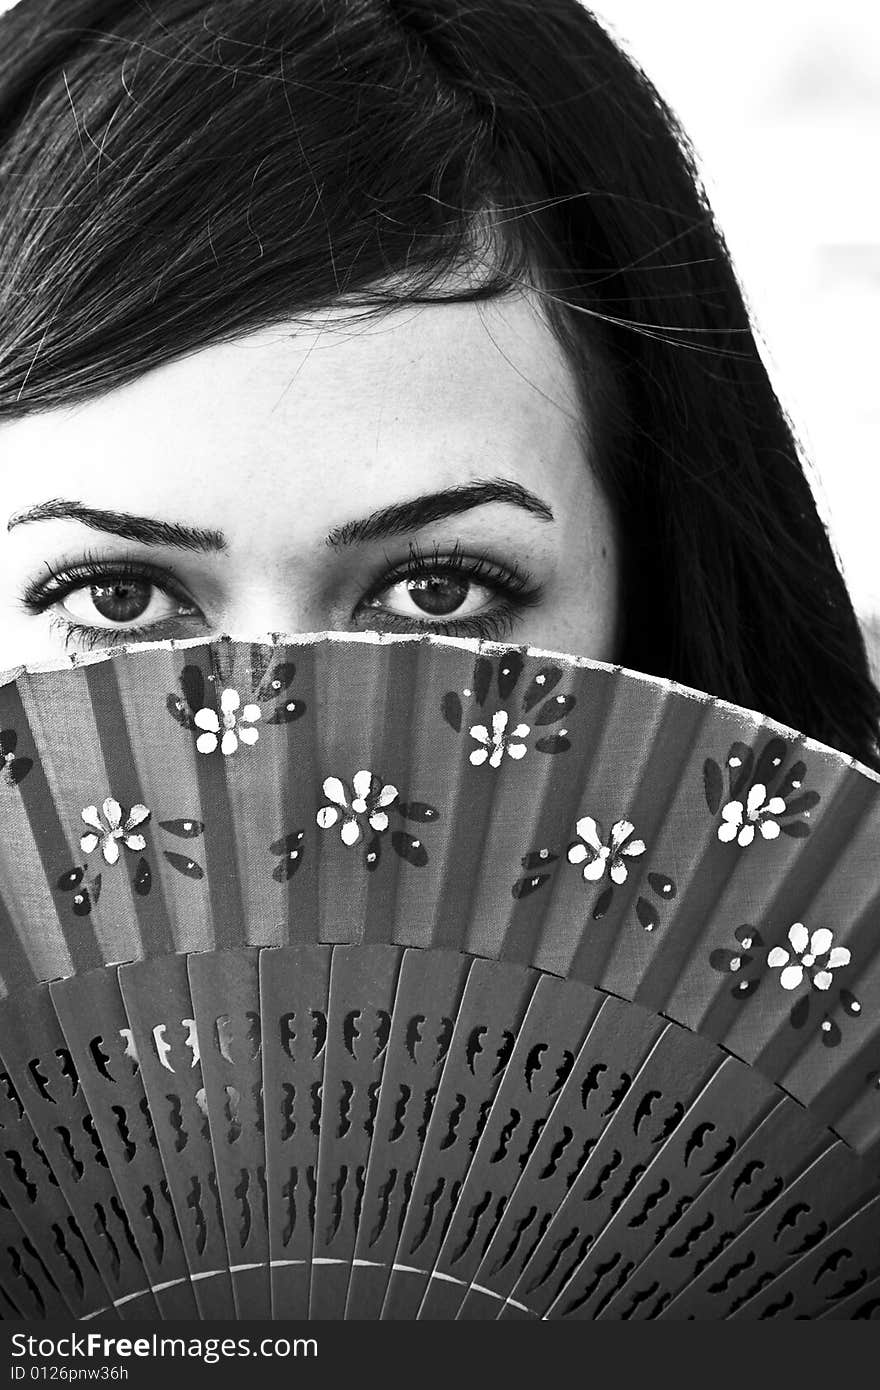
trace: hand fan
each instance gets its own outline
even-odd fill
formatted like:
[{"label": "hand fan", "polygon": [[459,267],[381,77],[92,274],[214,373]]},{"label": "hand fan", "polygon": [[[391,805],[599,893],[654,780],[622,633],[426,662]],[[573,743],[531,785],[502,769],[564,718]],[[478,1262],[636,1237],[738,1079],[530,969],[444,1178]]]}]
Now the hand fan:
[{"label": "hand fan", "polygon": [[160,956],[36,986],[0,1004],[0,1049],[8,1106],[3,1115],[4,1306],[7,1316],[114,1315],[124,1319],[337,1318],[816,1317],[851,1304],[849,1316],[870,1315],[880,1263],[880,1193],[875,1164],[867,1161],[757,1070],[671,1020],[601,990],[526,967],[449,951],[381,945],[299,946]]},{"label": "hand fan", "polygon": [[[111,1307],[122,1317],[754,1316],[806,1306],[808,1275],[820,1292],[807,1317],[855,1304],[880,1271],[874,1208],[880,1128],[877,952],[880,779],[850,760],[754,714],[671,684],[576,658],[449,640],[363,635],[259,645],[227,641],[152,645],[80,660],[69,669],[19,672],[0,686],[4,829],[0,842],[3,1122],[11,1138],[2,1181],[5,1298],[26,1316]],[[728,1125],[714,1167],[701,1161],[722,1116]],[[754,1151],[736,1183],[728,1165]]]}]

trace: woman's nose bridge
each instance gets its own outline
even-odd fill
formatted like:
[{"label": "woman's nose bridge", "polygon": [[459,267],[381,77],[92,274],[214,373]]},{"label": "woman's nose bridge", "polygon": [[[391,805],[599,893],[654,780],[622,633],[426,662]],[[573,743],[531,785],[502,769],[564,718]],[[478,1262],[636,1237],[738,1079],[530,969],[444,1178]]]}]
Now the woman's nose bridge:
[{"label": "woman's nose bridge", "polygon": [[301,633],[321,630],[333,626],[332,617],[301,577],[289,572],[281,575],[267,573],[264,567],[264,572],[257,575],[256,580],[230,595],[227,609],[223,616],[223,626],[230,632],[247,634],[286,633]]}]

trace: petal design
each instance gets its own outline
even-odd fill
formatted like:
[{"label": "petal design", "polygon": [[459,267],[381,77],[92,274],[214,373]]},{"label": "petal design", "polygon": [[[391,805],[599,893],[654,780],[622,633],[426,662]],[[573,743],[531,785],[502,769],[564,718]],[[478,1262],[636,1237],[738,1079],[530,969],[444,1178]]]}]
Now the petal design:
[{"label": "petal design", "polygon": [[124,837],[124,843],[129,850],[141,852],[146,848],[146,841],[144,836],[140,834],[126,834]]},{"label": "petal design", "polygon": [[507,752],[510,757],[516,760],[521,759],[527,751],[527,745],[523,743],[509,743],[507,746]]},{"label": "petal design", "polygon": [[93,805],[83,808],[81,816],[84,823],[92,828],[102,834],[104,829],[97,811],[97,807]]},{"label": "petal design", "polygon": [[602,849],[601,829],[595,819],[591,816],[585,816],[578,820],[575,827],[577,835],[591,848],[598,854]]},{"label": "petal design", "polygon": [[727,842],[731,842],[736,838],[738,830],[738,823],[728,820],[718,828],[717,836],[720,841]]},{"label": "petal design", "polygon": [[626,881],[628,872],[625,864],[618,860],[612,863],[610,871],[610,877],[613,882],[618,885],[622,884]]},{"label": "petal design", "polygon": [[382,785],[374,804],[378,809],[389,805],[398,797],[398,788],[391,784]]},{"label": "petal design", "polygon": [[207,708],[202,708],[197,711],[193,717],[193,722],[197,727],[206,731],[216,733],[219,729],[219,721],[217,713],[213,709]]},{"label": "petal design", "polygon": [[832,1019],[826,1015],[822,1021],[820,1033],[822,1043],[826,1047],[830,1048],[838,1046],[842,1039],[842,1035],[839,1025]]},{"label": "petal design", "polygon": [[743,806],[740,801],[735,800],[727,803],[721,808],[721,816],[724,821],[732,823],[738,827],[743,822]]},{"label": "petal design", "polygon": [[359,770],[354,775],[352,782],[353,789],[356,797],[366,801],[372,789],[374,780],[372,772],[368,770]]},{"label": "petal design", "polygon": [[774,839],[778,837],[780,833],[780,827],[777,821],[766,819],[760,822],[759,827],[762,837],[768,840]]},{"label": "petal design", "polygon": [[160,828],[180,838],[198,838],[203,832],[205,827],[204,822],[191,819],[174,819],[160,822]]},{"label": "petal design", "polygon": [[606,865],[607,851],[603,852],[590,861],[585,864],[582,871],[584,879],[588,881],[598,881],[603,877]]},{"label": "petal design", "polygon": [[217,737],[215,732],[204,732],[196,739],[196,746],[199,752],[206,754],[213,752],[217,747],[218,742]]},{"label": "petal design", "polygon": [[789,1019],[792,1026],[799,1029],[804,1027],[809,1017],[811,997],[810,992],[799,997],[794,1004],[789,1014]]},{"label": "petal design", "polygon": [[492,723],[493,733],[496,737],[503,734],[507,727],[509,716],[506,711],[497,711],[492,717]]},{"label": "petal design", "polygon": [[237,734],[238,739],[243,743],[250,746],[254,745],[259,740],[259,731],[256,727],[238,725]]},{"label": "petal design", "polygon": [[644,841],[637,839],[629,842],[621,847],[620,852],[623,855],[633,857],[640,856],[646,852],[646,845]]},{"label": "petal design", "polygon": [[487,744],[490,742],[487,726],[479,724],[471,727],[470,734],[475,740],[482,744]]},{"label": "petal design", "polygon": [[389,820],[387,813],[381,810],[377,810],[369,816],[369,824],[375,831],[380,832],[384,831],[388,828]]},{"label": "petal design", "polygon": [[108,797],[103,803],[102,808],[103,813],[108,826],[111,830],[115,830],[120,827],[122,819],[122,812],[120,803],[113,798]]},{"label": "petal design", "polygon": [[610,846],[613,853],[617,851],[623,843],[633,833],[635,826],[627,820],[622,819],[612,825],[610,841]]},{"label": "petal design", "polygon": [[803,968],[798,964],[792,964],[783,969],[780,976],[780,983],[783,989],[788,990],[792,990],[798,987],[801,983],[803,979]]},{"label": "petal design", "polygon": [[771,814],[776,815],[781,815],[786,809],[786,804],[784,798],[777,796],[769,798],[765,809]]},{"label": "petal design", "polygon": [[809,934],[803,923],[797,922],[790,927],[788,934],[788,938],[791,945],[796,954],[801,955],[805,952],[809,943]]},{"label": "petal design", "polygon": [[118,840],[108,835],[104,840],[102,846],[103,856],[108,865],[114,865],[118,860],[120,852]]},{"label": "petal design", "polygon": [[827,928],[821,928],[814,931],[810,939],[810,947],[811,953],[815,956],[820,956],[825,954],[830,951],[833,943],[833,933]]},{"label": "petal design", "polygon": [[739,844],[744,847],[750,845],[754,839],[755,831],[754,824],[750,823],[742,826],[737,837]]},{"label": "petal design", "polygon": [[749,819],[753,819],[764,805],[766,794],[766,788],[764,784],[760,783],[755,783],[750,789],[748,794],[746,808]]},{"label": "petal design", "polygon": [[164,858],[181,874],[196,880],[204,878],[204,870],[198,863],[187,856],[171,851],[163,851]]},{"label": "petal design", "polygon": [[333,806],[323,806],[317,813],[316,820],[319,827],[326,829],[330,828],[335,825],[339,817],[339,812],[337,808]]},{"label": "petal design", "polygon": [[137,804],[131,807],[125,826],[125,830],[129,830],[144,822],[150,816],[150,812],[147,807],[141,804]]},{"label": "petal design", "polygon": [[[587,847],[581,840],[572,844],[568,850],[567,857],[570,863],[575,865],[584,862],[590,852]],[[590,855],[591,859],[596,856]]]},{"label": "petal design", "polygon": [[493,750],[489,756],[489,763],[493,768],[497,768],[501,765],[504,750],[502,745],[498,745]]},{"label": "petal design", "polygon": [[333,775],[324,780],[323,787],[324,794],[339,807],[347,808],[348,804],[346,790],[341,780]]},{"label": "petal design", "polygon": [[355,844],[360,838],[361,832],[357,821],[353,818],[345,819],[341,828],[341,837],[344,844],[351,846]]},{"label": "petal design", "polygon": [[222,753],[227,756],[234,754],[238,747],[238,738],[234,730],[226,730],[223,734],[220,745]]},{"label": "petal design", "polygon": [[511,732],[511,737],[521,739],[527,737],[530,732],[530,726],[524,723],[519,723]]},{"label": "petal design", "polygon": [[827,967],[830,970],[838,969],[849,964],[851,959],[851,954],[848,948],[836,947],[831,950],[828,958]]},{"label": "petal design", "polygon": [[231,688],[227,688],[222,691],[220,702],[220,706],[222,714],[229,714],[234,713],[240,708],[240,696],[237,690]]},{"label": "petal design", "polygon": [[463,712],[461,700],[457,692],[449,691],[444,694],[441,703],[441,710],[445,721],[456,732],[460,732]]},{"label": "petal design", "polygon": [[477,766],[482,765],[487,759],[489,755],[487,748],[478,748],[471,752],[469,759],[472,765]]},{"label": "petal design", "polygon": [[243,708],[240,715],[241,720],[252,723],[258,721],[261,717],[261,709],[256,703],[248,703]]},{"label": "petal design", "polygon": [[81,837],[80,843],[82,851],[87,854],[93,852],[97,847],[100,838],[98,834],[89,832]]},{"label": "petal design", "polygon": [[813,974],[812,981],[814,987],[822,991],[826,991],[830,988],[833,978],[832,973],[828,970],[822,970]]},{"label": "petal design", "polygon": [[133,885],[136,893],[142,896],[147,896],[150,891],[152,883],[152,873],[146,859],[141,858],[138,863],[133,880]]},{"label": "petal design", "polygon": [[[738,972],[744,963],[742,956],[723,947],[712,951],[709,957],[709,962],[713,969],[725,974]],[[750,960],[747,956],[746,961]]]},{"label": "petal design", "polygon": [[789,962],[790,956],[789,952],[783,948],[776,946],[768,953],[767,960],[767,965],[771,968],[782,968]]}]

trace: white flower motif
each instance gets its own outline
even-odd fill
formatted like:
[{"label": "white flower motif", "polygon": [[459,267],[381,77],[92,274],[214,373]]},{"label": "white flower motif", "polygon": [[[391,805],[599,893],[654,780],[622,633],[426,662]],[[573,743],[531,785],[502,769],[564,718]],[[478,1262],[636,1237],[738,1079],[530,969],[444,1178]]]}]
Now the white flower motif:
[{"label": "white flower motif", "polygon": [[339,777],[331,776],[323,781],[324,794],[332,804],[321,807],[316,815],[317,824],[323,829],[331,828],[341,820],[340,833],[343,843],[351,847],[361,838],[362,830],[361,822],[364,818],[373,830],[380,833],[388,828],[389,818],[384,808],[392,804],[398,796],[398,789],[390,784],[385,784],[369,770],[360,770],[352,777],[352,797]]},{"label": "white flower motif", "polygon": [[470,761],[473,765],[478,766],[488,761],[489,766],[496,768],[500,766],[505,752],[514,759],[521,759],[527,751],[527,745],[522,741],[530,732],[530,726],[524,723],[517,724],[512,730],[508,731],[509,714],[505,711],[498,711],[492,717],[492,730],[491,735],[486,726],[479,724],[471,727],[470,734],[480,746],[470,752]]},{"label": "white flower motif", "polygon": [[630,839],[635,826],[627,820],[619,820],[613,824],[608,845],[604,844],[601,824],[589,815],[577,820],[576,831],[579,839],[568,848],[567,857],[571,864],[583,864],[582,874],[586,881],[600,881],[607,870],[613,883],[620,885],[626,881],[629,871],[623,857],[638,857],[646,852],[646,844],[640,839]]},{"label": "white flower motif", "polygon": [[764,839],[776,839],[780,833],[780,825],[772,817],[781,815],[787,809],[783,797],[773,796],[765,801],[767,790],[763,783],[755,783],[749,791],[745,805],[739,800],[732,800],[721,808],[722,825],[718,829],[718,839],[725,842],[736,840],[742,847],[751,844],[755,836],[756,828]]},{"label": "white flower motif", "polygon": [[198,710],[194,716],[194,724],[203,731],[195,741],[199,752],[206,754],[214,752],[219,745],[222,753],[227,756],[236,752],[239,742],[249,745],[255,744],[259,736],[259,730],[253,726],[262,715],[258,704],[250,703],[241,708],[240,696],[235,689],[227,688],[222,691],[220,699],[220,717],[214,709],[206,707]]},{"label": "white flower motif", "polygon": [[150,816],[150,811],[142,804],[133,805],[124,823],[122,807],[115,799],[108,797],[102,804],[103,821],[95,805],[84,807],[81,814],[83,822],[91,829],[81,836],[80,844],[84,853],[90,854],[100,845],[103,856],[107,864],[112,865],[118,861],[120,853],[120,842],[131,851],[139,852],[145,850],[146,842],[144,836],[136,831],[136,827],[144,823]]},{"label": "white flower motif", "polygon": [[849,964],[851,957],[849,948],[833,947],[833,934],[828,928],[821,928],[810,933],[803,923],[797,922],[789,929],[788,938],[792,951],[776,946],[768,953],[767,962],[769,967],[780,970],[780,984],[784,990],[795,990],[804,980],[805,973],[809,973],[812,986],[821,991],[827,991],[832,983],[832,972]]}]

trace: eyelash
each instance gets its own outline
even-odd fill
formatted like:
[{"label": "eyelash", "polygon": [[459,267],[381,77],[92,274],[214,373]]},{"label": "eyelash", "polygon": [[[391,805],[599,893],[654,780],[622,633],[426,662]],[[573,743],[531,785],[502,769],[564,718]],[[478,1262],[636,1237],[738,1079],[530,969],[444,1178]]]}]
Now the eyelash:
[{"label": "eyelash", "polygon": [[[167,571],[136,560],[124,557],[110,561],[88,551],[80,562],[55,569],[48,564],[42,578],[28,583],[22,596],[22,607],[32,616],[40,615],[81,587],[101,581],[109,576],[140,580],[154,585],[184,604],[193,602],[183,589],[175,584]],[[89,627],[58,616],[53,622],[63,630],[66,647],[76,642],[89,649],[107,642],[113,630]],[[135,641],[155,636],[155,627],[133,628],[124,629],[125,641]]]},{"label": "eyelash", "polygon": [[[415,542],[410,542],[407,560],[395,566],[385,554],[385,568],[360,601],[365,604],[395,584],[430,573],[463,577],[495,590],[501,598],[491,612],[444,623],[417,620],[386,612],[382,620],[389,630],[410,633],[415,629],[448,635],[499,640],[509,633],[522,611],[541,602],[542,590],[515,562],[502,566],[485,555],[467,556],[458,541],[448,552],[436,544],[428,554]],[[186,593],[170,579],[169,572],[125,556],[109,561],[88,552],[80,562],[55,569],[47,565],[47,573],[27,585],[21,599],[24,610],[32,615],[42,614],[78,589],[111,576],[150,582],[185,605],[193,602]],[[63,628],[66,646],[75,642],[90,649],[113,637],[112,629],[91,628],[58,616],[54,621]],[[124,630],[125,641],[136,641],[155,636],[155,626],[143,628],[132,627]]]},{"label": "eyelash", "polygon": [[394,584],[429,573],[456,576],[483,583],[503,595],[502,600],[491,612],[457,620],[453,618],[448,623],[424,622],[391,614],[385,614],[385,621],[392,631],[411,632],[415,629],[448,635],[499,640],[508,634],[522,611],[541,602],[543,591],[515,562],[502,566],[485,556],[465,555],[460,543],[456,542],[450,551],[444,551],[437,543],[428,554],[414,541],[410,541],[408,558],[402,565],[394,566],[386,552],[383,576],[367,591],[366,602]]}]

